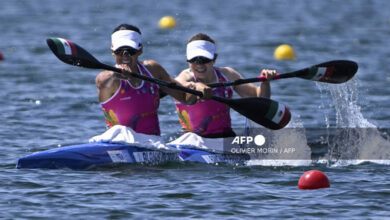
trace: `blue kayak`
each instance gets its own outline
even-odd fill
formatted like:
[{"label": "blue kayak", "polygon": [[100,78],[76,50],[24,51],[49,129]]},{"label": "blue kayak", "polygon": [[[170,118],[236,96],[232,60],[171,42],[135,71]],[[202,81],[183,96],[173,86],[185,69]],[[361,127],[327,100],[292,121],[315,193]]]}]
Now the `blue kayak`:
[{"label": "blue kayak", "polygon": [[38,168],[55,169],[68,168],[77,170],[84,169],[90,169],[118,164],[159,164],[167,162],[180,162],[187,161],[204,163],[209,164],[219,163],[238,164],[243,164],[251,158],[246,154],[218,153],[210,152],[202,150],[175,146],[175,151],[170,152],[164,151],[153,150],[130,145],[111,143],[95,142],[84,144],[67,146],[35,153],[23,157],[18,160],[17,169],[28,168]]}]

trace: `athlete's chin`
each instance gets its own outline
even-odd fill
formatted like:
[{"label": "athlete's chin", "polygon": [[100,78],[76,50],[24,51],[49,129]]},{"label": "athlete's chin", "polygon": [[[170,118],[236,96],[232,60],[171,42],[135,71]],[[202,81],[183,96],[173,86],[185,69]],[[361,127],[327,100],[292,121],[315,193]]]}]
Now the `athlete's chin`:
[{"label": "athlete's chin", "polygon": [[203,69],[205,70],[195,70],[194,72],[200,75],[206,75],[207,71],[207,69]]}]

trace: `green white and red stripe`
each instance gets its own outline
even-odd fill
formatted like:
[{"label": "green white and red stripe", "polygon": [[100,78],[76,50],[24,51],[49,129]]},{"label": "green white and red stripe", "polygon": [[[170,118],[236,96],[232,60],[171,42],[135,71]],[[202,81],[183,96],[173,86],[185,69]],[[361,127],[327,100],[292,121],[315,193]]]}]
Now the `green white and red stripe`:
[{"label": "green white and red stripe", "polygon": [[305,77],[305,78],[313,80],[318,81],[326,80],[332,76],[335,68],[333,67],[335,66],[325,67],[317,67],[313,66],[309,71],[309,73],[307,77]]},{"label": "green white and red stripe", "polygon": [[280,103],[273,101],[272,101],[270,105],[269,109],[266,115],[264,116],[268,119],[277,124],[281,127],[284,127],[289,122],[290,116],[290,112],[288,108],[284,105]]},{"label": "green white and red stripe", "polygon": [[335,69],[334,66],[329,66],[331,67],[327,67],[324,75],[320,80],[320,81],[325,80],[325,81],[333,75]]},{"label": "green white and red stripe", "polygon": [[55,44],[57,48],[57,52],[58,54],[67,55],[72,55],[77,56],[77,50],[73,43],[71,41],[61,38],[52,38],[52,39]]}]

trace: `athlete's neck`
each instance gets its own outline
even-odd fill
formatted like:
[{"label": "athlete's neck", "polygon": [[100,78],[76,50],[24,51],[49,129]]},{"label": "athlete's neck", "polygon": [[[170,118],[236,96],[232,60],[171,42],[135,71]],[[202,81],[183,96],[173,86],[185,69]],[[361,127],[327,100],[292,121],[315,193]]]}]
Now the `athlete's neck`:
[{"label": "athlete's neck", "polygon": [[210,69],[206,72],[202,73],[195,73],[194,75],[195,79],[203,83],[211,83],[216,82],[216,77],[214,71],[214,69]]},{"label": "athlete's neck", "polygon": [[[137,63],[133,63],[135,64],[124,64],[128,67],[128,71],[141,75],[142,75],[142,73],[138,67]],[[136,78],[132,77],[131,76],[128,80],[130,84],[134,87],[137,87],[141,85],[142,81],[143,80]]]}]

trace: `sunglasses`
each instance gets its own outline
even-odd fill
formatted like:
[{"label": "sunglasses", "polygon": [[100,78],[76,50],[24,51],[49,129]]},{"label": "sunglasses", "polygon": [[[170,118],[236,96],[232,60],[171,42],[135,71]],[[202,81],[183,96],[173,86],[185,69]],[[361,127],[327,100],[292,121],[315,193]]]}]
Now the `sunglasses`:
[{"label": "sunglasses", "polygon": [[187,60],[187,62],[194,64],[206,64],[211,62],[212,60],[205,57],[199,56],[195,57],[190,60]]},{"label": "sunglasses", "polygon": [[125,48],[123,49],[118,49],[115,51],[114,52],[115,55],[126,56],[131,56],[135,55],[138,51],[138,50],[131,48]]}]

